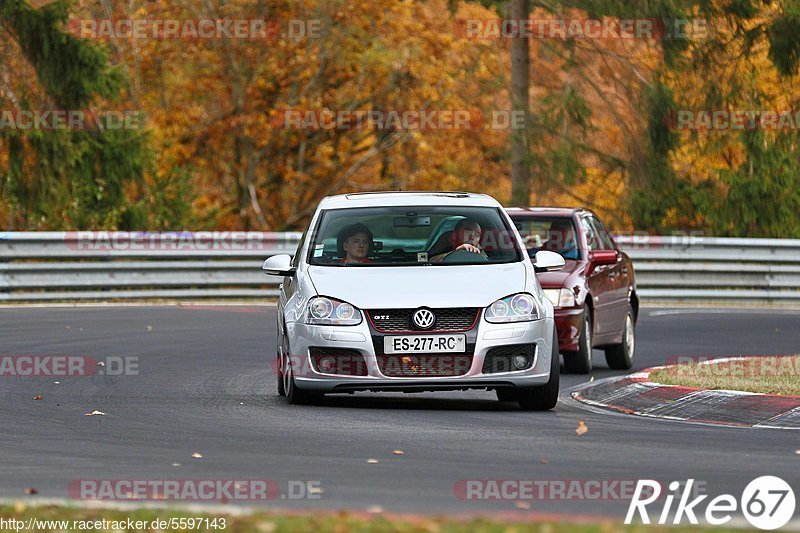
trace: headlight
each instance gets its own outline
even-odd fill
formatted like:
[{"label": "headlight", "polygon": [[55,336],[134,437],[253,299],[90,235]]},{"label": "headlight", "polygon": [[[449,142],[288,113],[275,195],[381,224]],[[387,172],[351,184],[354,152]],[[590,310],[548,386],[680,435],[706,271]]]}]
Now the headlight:
[{"label": "headlight", "polygon": [[496,301],[489,306],[485,312],[485,319],[491,323],[500,323],[530,321],[536,320],[540,318],[539,309],[533,296],[527,293],[521,293],[509,296]]},{"label": "headlight", "polygon": [[305,324],[320,325],[357,325],[361,323],[362,319],[360,311],[352,305],[332,298],[322,297],[314,297],[309,300],[305,320]]},{"label": "headlight", "polygon": [[564,288],[560,289],[544,289],[544,294],[551,302],[556,307],[574,307],[576,303],[575,296],[571,290]]}]

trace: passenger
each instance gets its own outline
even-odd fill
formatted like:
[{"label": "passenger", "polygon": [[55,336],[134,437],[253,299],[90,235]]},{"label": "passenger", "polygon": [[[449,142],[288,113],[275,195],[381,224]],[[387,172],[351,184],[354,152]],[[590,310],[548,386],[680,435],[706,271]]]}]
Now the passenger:
[{"label": "passenger", "polygon": [[373,247],[373,234],[365,224],[356,223],[345,227],[339,233],[337,242],[340,259],[339,264],[352,264],[367,263],[371,262],[369,256]]},{"label": "passenger", "polygon": [[[486,254],[480,249],[480,242],[482,234],[482,229],[478,223],[472,220],[464,218],[458,222],[449,236],[448,242],[446,242],[445,251],[441,253],[437,253],[430,258],[430,262],[441,262],[446,256],[455,251],[462,250],[473,253],[480,254],[486,257]],[[438,252],[436,244],[432,249],[434,252]]]}]

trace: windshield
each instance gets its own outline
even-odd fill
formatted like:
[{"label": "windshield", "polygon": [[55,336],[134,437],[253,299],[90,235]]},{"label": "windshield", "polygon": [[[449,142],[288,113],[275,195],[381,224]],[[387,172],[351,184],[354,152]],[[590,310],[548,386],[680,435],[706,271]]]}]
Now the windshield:
[{"label": "windshield", "polygon": [[374,266],[405,266],[498,263],[518,262],[523,259],[515,234],[497,208],[489,207],[464,207],[398,206],[331,210],[323,211],[309,250],[308,263],[312,265],[369,267]]},{"label": "windshield", "polygon": [[574,223],[571,217],[536,217],[526,216],[524,217],[512,217],[514,224],[519,232],[528,251],[529,255],[533,256],[538,250],[546,250],[558,253],[566,259],[575,260],[581,259]]}]

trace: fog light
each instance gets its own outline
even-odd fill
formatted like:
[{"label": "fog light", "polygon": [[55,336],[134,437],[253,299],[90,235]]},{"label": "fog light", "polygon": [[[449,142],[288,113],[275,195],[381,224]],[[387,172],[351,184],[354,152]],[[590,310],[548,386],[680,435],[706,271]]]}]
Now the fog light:
[{"label": "fog light", "polygon": [[319,363],[320,370],[325,373],[329,373],[335,368],[336,364],[336,359],[333,357],[323,357]]},{"label": "fog light", "polygon": [[527,356],[514,356],[512,360],[515,367],[519,370],[526,369],[529,365],[529,360]]}]

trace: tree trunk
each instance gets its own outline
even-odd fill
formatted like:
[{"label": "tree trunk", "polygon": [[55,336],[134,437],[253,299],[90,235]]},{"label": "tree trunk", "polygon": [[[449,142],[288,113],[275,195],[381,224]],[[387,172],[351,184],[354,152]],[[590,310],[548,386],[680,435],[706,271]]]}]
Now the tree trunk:
[{"label": "tree trunk", "polygon": [[[510,45],[511,61],[511,91],[512,117],[520,116],[524,117],[522,129],[511,130],[511,175],[512,187],[510,203],[515,206],[527,206],[530,202],[531,189],[529,163],[530,164],[528,135],[529,127],[529,38],[516,37],[511,39]],[[530,13],[529,0],[511,0],[511,18],[515,20],[527,19]]]}]

